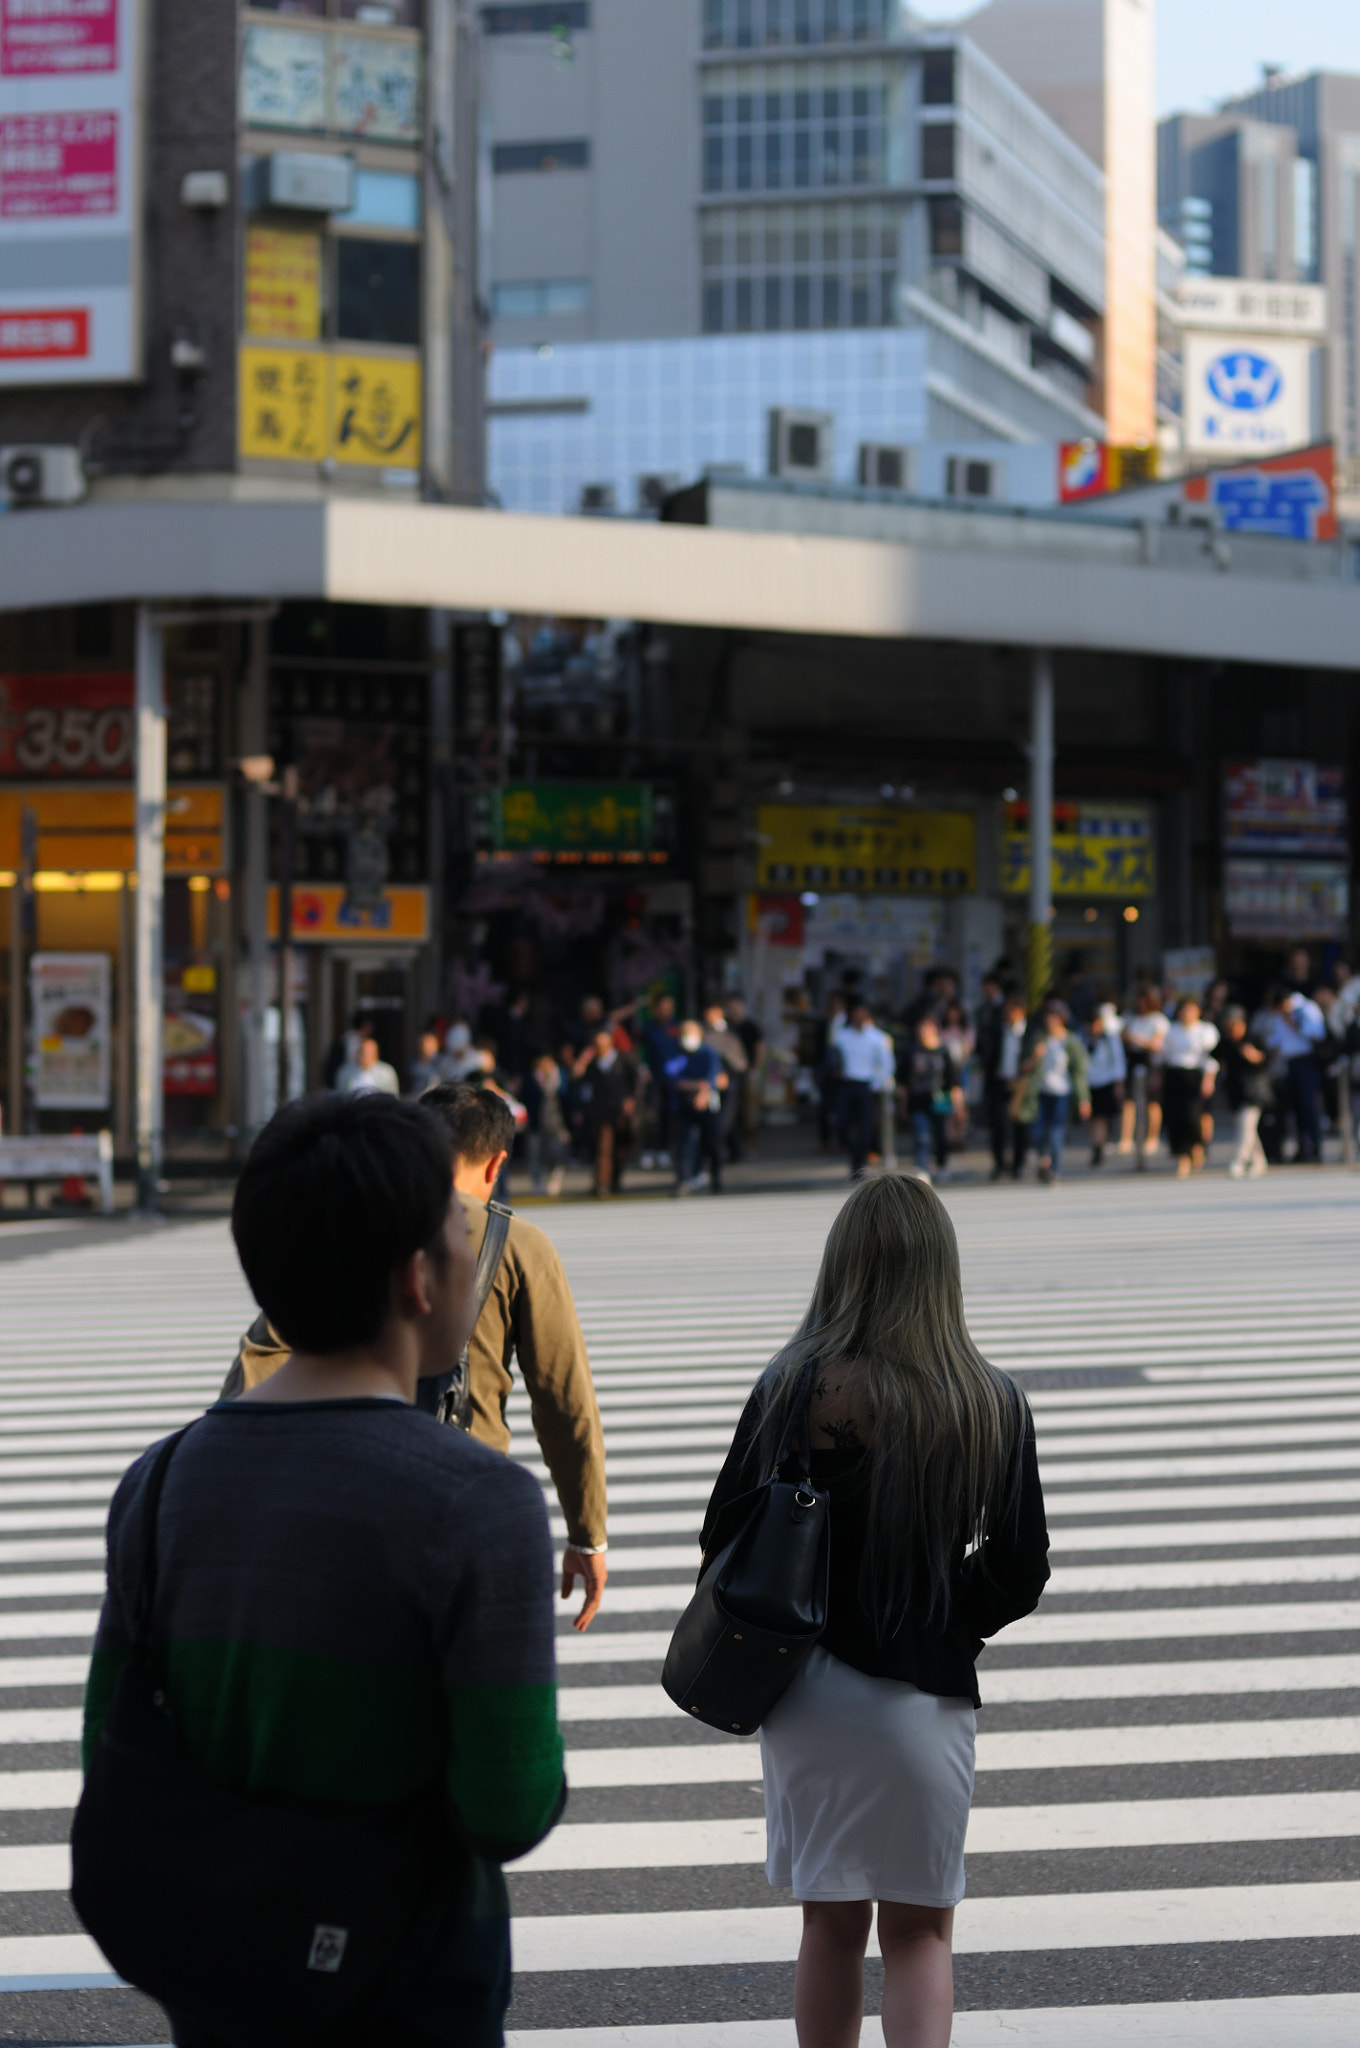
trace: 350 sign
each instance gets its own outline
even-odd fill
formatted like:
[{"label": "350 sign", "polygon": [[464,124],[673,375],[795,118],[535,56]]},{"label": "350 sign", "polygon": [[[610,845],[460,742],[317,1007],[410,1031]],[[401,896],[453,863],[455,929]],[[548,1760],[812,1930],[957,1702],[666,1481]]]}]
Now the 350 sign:
[{"label": "350 sign", "polygon": [[133,677],[126,675],[0,675],[0,779],[74,779],[127,778],[133,765],[134,745]]}]

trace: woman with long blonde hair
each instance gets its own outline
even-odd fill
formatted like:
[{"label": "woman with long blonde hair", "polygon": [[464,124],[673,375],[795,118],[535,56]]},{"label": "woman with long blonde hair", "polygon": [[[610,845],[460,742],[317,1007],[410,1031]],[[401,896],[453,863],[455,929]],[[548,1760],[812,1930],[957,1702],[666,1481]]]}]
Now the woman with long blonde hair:
[{"label": "woman with long blonde hair", "polygon": [[977,1657],[983,1639],[1034,1608],[1049,1574],[1047,1537],[1030,1414],[1021,1392],[979,1354],[966,1329],[956,1237],[943,1203],[923,1181],[882,1175],[857,1187],[833,1223],[807,1314],[756,1384],[710,1503],[703,1538],[707,1553],[720,1510],[769,1475],[789,1431],[806,1414],[813,1481],[830,1495],[830,1588],[827,1626],[817,1649],[761,1727],[769,1883],[791,1889],[804,1908],[794,2002],[799,2048],[855,2048],[863,2015],[863,1963],[875,1905],[885,1969],[882,2021],[887,2048],[948,2048],[952,2019],[952,1915],[964,1888],[963,1847],[973,1788]]}]

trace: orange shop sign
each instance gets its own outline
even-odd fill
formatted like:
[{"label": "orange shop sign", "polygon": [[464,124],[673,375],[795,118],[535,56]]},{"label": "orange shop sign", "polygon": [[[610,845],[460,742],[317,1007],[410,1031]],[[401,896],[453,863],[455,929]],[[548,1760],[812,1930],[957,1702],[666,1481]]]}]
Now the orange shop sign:
[{"label": "orange shop sign", "polygon": [[[429,890],[422,886],[393,886],[384,890],[381,903],[370,911],[348,907],[343,885],[298,884],[292,894],[292,934],[295,941],[337,943],[357,942],[424,943],[429,935]],[[278,891],[272,884],[268,892],[267,914],[269,937],[278,937]]]}]

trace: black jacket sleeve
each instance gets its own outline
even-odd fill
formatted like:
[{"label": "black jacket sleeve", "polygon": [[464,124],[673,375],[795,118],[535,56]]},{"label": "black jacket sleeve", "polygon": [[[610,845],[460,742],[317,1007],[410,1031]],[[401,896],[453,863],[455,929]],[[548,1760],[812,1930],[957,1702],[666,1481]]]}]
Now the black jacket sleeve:
[{"label": "black jacket sleeve", "polygon": [[1019,1488],[1016,1510],[965,1559],[955,1583],[955,1616],[976,1638],[986,1638],[1033,1610],[1050,1575],[1049,1546],[1032,1417],[1026,1403],[1021,1443]]}]

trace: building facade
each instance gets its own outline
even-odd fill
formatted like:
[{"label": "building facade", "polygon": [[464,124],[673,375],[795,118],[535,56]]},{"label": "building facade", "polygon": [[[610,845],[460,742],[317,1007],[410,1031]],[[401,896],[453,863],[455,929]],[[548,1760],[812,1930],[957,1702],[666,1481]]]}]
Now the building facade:
[{"label": "building facade", "polygon": [[[591,4],[483,9],[492,200],[492,486],[505,505],[575,510],[579,488],[609,482],[617,508],[631,510],[641,481],[691,461],[748,466],[771,405],[812,407],[838,419],[837,475],[853,479],[860,442],[1061,440],[1099,432],[1100,342],[1107,285],[1105,180],[1086,154],[987,56],[964,36],[922,30],[886,0],[760,5],[591,0]],[[631,453],[620,463],[598,409],[626,390]],[[897,393],[862,431],[839,428],[848,410],[870,413],[885,375]],[[851,356],[880,366],[850,400],[844,375]],[[677,392],[716,398],[691,414]],[[614,221],[625,194],[629,228]],[[536,496],[520,482],[537,470]]]},{"label": "building facade", "polygon": [[1360,341],[1356,238],[1357,200],[1360,195],[1360,77],[1322,72],[1296,78],[1268,74],[1259,90],[1227,102],[1211,116],[1174,115],[1158,130],[1158,208],[1162,223],[1186,248],[1200,274],[1325,286],[1328,306],[1326,418],[1352,499],[1360,482]]},{"label": "building facade", "polygon": [[[195,0],[49,0],[6,45],[0,92],[6,195],[0,206],[0,499],[9,536],[42,530],[71,500],[198,507],[245,498],[261,520],[299,502],[480,502],[482,492],[481,332],[476,299],[476,16],[459,0]],[[256,1125],[287,1078],[263,1041],[280,1033],[277,937],[281,804],[237,772],[242,756],[296,770],[300,794],[289,832],[296,958],[288,1008],[299,1043],[291,1081],[316,1078],[329,1040],[357,1009],[378,1020],[388,1056],[405,1065],[417,1013],[439,982],[440,760],[447,749],[448,633],[424,607],[289,606],[247,579],[230,603],[184,604],[155,621],[167,713],[164,1080],[168,1130],[209,1149]],[[0,931],[4,957],[0,1074],[8,1130],[105,1109],[125,1153],[132,1131],[135,703],[140,629],[132,604],[48,601],[0,616]],[[100,956],[107,964],[108,1098],[81,1111],[47,1096],[33,1040],[34,956]]]}]

